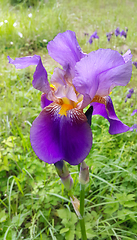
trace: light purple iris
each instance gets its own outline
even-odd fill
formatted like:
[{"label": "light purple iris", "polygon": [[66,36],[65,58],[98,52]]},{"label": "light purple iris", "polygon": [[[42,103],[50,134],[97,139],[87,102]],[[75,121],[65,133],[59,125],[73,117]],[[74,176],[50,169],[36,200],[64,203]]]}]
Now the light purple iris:
[{"label": "light purple iris", "polygon": [[97,35],[97,31],[96,31],[90,36],[89,43],[92,44],[93,40],[93,38],[99,39],[99,36]]},{"label": "light purple iris", "polygon": [[33,122],[30,132],[30,138],[32,147],[39,158],[49,164],[64,160],[73,165],[77,165],[83,161],[89,153],[92,146],[92,132],[86,116],[83,112],[83,108],[91,104],[94,109],[93,114],[99,114],[108,120],[110,124],[109,133],[114,134],[125,132],[129,130],[129,127],[122,123],[117,117],[115,113],[111,98],[108,96],[115,86],[125,86],[130,80],[132,72],[132,68],[131,53],[129,49],[122,57],[117,51],[109,49],[102,49],[86,54],[83,53],[78,43],[74,32],[68,30],[64,33],[60,33],[51,41],[47,44],[49,55],[62,66],[62,69],[56,67],[49,83],[48,81],[47,72],[42,63],[40,56],[35,55],[29,57],[17,58],[13,60],[8,56],[9,63],[14,64],[16,68],[25,68],[31,65],[37,65],[33,77],[33,87],[39,90],[43,93],[41,99],[42,110],[38,117]]}]

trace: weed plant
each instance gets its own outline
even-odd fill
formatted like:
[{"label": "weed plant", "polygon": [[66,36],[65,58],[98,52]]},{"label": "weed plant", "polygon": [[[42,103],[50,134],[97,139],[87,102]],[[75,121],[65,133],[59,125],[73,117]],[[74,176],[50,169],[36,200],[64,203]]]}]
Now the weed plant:
[{"label": "weed plant", "polygon": [[[30,67],[24,70],[17,70],[8,64],[7,55],[9,55],[13,58],[20,56],[32,55],[37,54],[41,56],[49,77],[53,73],[54,67],[58,65],[48,56],[46,47],[48,42],[54,38],[57,33],[62,32],[68,29],[75,31],[80,45],[83,51],[88,52],[101,48],[109,48],[117,50],[124,53],[130,48],[133,56],[133,61],[137,61],[137,15],[134,13],[137,8],[137,4],[136,0],[107,1],[107,0],[88,1],[76,0],[72,1],[66,0],[38,1],[36,5],[28,7],[22,2],[16,1],[0,0],[0,14],[1,18],[0,27],[0,52],[1,56],[0,73],[0,85],[1,93],[0,97],[1,105],[0,109],[1,125],[0,168],[0,240],[11,240],[44,240],[48,239],[59,240],[67,239],[65,240],[81,239],[79,222],[73,209],[68,196],[55,171],[54,166],[46,164],[38,159],[31,148],[29,134],[31,124],[41,111],[40,102],[40,93],[33,88],[31,84],[35,67]],[[99,240],[132,240],[137,238],[137,134],[136,130],[121,134],[112,136],[108,134],[108,122],[101,117],[93,116],[92,123],[92,129],[94,142],[91,151],[86,160],[90,168],[90,180],[86,189],[85,212],[85,220],[88,239]],[[113,90],[111,96],[115,104],[115,108],[119,118],[126,124],[131,126],[137,122],[137,114],[131,117],[132,110],[137,109],[137,69],[133,65],[133,72],[131,82],[125,87],[118,87]],[[74,180],[74,195],[79,198],[79,193],[78,170],[76,166],[70,167],[70,171]],[[112,35],[110,42],[107,41],[106,33],[115,30],[118,26],[122,30],[128,28],[127,38]],[[88,42],[90,36],[96,29],[100,40],[94,39],[91,45]],[[131,98],[125,102],[125,98],[130,88],[134,88],[134,93]]]}]

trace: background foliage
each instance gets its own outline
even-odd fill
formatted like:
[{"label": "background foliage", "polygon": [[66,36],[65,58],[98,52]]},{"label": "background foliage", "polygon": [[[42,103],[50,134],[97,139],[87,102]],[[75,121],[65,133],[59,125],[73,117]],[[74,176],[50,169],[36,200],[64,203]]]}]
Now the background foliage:
[{"label": "background foliage", "polygon": [[[52,239],[67,240],[80,239],[80,229],[78,220],[75,214],[66,191],[64,189],[55,171],[54,166],[46,164],[38,159],[32,150],[29,138],[29,133],[31,124],[41,111],[40,102],[40,93],[32,87],[32,80],[35,67],[30,67],[24,70],[17,70],[12,66],[8,64],[7,55],[9,55],[13,58],[18,57],[37,54],[41,55],[44,65],[48,71],[49,80],[57,63],[51,59],[48,55],[46,47],[48,42],[54,38],[59,32],[63,32],[68,29],[75,31],[77,36],[78,41],[83,51],[88,52],[101,48],[110,48],[125,53],[127,49],[131,49],[133,56],[133,61],[137,61],[137,15],[134,13],[137,8],[137,4],[136,0],[129,1],[127,0],[105,1],[59,0],[43,0],[39,1],[33,0],[0,0],[0,52],[1,56],[0,73],[0,87],[1,93],[0,97],[1,105],[0,109],[1,123],[0,168],[0,239],[8,240],[35,239],[39,240]],[[94,142],[90,153],[86,160],[90,168],[90,181],[86,189],[86,198],[85,202],[86,210],[85,216],[88,239],[98,240],[133,239],[137,239],[137,136],[137,132],[135,131],[112,136],[108,134],[108,125],[107,121],[100,117],[94,116],[92,122],[92,129]],[[137,114],[131,117],[132,110],[137,108],[137,70],[133,65],[133,72],[131,81],[126,87],[114,89],[111,96],[118,116],[125,124],[131,126],[137,122]],[[127,38],[121,37],[117,37],[113,34],[109,43],[107,40],[106,33],[115,30],[118,26],[121,30],[128,26]],[[78,170],[76,166],[70,167],[70,171],[74,180],[74,195],[79,198],[79,193]],[[94,39],[92,45],[88,44],[89,37],[96,29],[100,40]],[[130,88],[134,87],[134,93],[130,99],[125,103],[125,98]]]}]

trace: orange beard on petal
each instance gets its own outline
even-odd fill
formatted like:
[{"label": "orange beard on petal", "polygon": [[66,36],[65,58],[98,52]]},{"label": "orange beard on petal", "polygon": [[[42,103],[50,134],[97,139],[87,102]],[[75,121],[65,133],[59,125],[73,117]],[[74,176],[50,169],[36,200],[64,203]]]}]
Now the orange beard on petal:
[{"label": "orange beard on petal", "polygon": [[60,115],[64,115],[67,116],[67,111],[74,108],[73,107],[73,106],[69,104],[63,104],[62,103],[61,108],[59,112]]}]

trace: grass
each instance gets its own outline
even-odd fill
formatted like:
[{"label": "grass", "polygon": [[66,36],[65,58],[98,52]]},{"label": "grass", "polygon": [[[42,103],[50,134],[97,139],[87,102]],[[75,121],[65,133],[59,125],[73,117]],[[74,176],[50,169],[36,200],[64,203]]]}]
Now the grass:
[{"label": "grass", "polygon": [[[41,55],[45,67],[50,78],[54,69],[58,65],[48,55],[46,47],[48,42],[54,38],[58,32],[62,32],[68,29],[75,31],[77,36],[78,41],[83,51],[88,52],[101,48],[110,48],[125,53],[127,49],[131,49],[133,57],[133,61],[137,61],[137,50],[136,46],[137,38],[136,26],[137,18],[135,11],[137,4],[136,0],[128,1],[114,1],[110,0],[86,1],[77,0],[73,1],[40,1],[33,7],[26,7],[24,3],[12,5],[9,1],[5,0],[0,1],[1,6],[0,11],[1,18],[0,29],[0,50],[1,58],[0,73],[1,103],[0,111],[1,119],[0,174],[0,239],[10,240],[31,239],[42,240],[49,239],[58,240],[80,239],[80,227],[66,191],[62,185],[55,171],[54,166],[46,164],[38,159],[31,148],[29,136],[30,127],[33,121],[41,111],[40,102],[40,93],[34,89],[31,84],[35,67],[30,67],[24,70],[17,70],[12,66],[8,64],[7,55],[9,55],[13,58],[21,56],[37,54]],[[137,136],[136,131],[111,136],[108,132],[108,122],[101,117],[93,116],[92,125],[93,138],[94,140],[92,149],[86,160],[90,170],[90,180],[86,187],[85,214],[86,227],[88,238],[93,240],[136,239],[137,235],[136,223],[137,219]],[[132,111],[137,108],[136,98],[137,88],[137,70],[133,65],[133,72],[131,81],[127,86],[122,88],[118,87],[113,90],[112,97],[118,117],[126,124],[130,126],[137,122],[136,114],[131,118]],[[111,41],[107,43],[106,33],[115,29],[118,26],[121,30],[128,26],[128,34],[127,39],[112,36]],[[69,166],[74,182],[74,195],[79,198],[79,192],[78,171],[76,166]],[[89,37],[96,29],[99,36],[99,40],[94,40],[92,45],[87,43]],[[125,104],[125,97],[131,87],[133,87],[135,92],[132,97]],[[89,36],[83,34],[88,32]],[[32,13],[31,17],[27,16]]]}]

